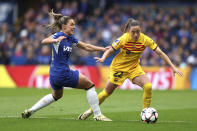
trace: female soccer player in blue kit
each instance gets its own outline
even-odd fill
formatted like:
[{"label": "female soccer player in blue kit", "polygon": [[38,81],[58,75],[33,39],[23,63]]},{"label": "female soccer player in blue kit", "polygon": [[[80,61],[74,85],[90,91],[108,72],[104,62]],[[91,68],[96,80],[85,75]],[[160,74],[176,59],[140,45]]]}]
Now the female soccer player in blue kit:
[{"label": "female soccer player in blue kit", "polygon": [[49,94],[45,96],[39,101],[29,109],[25,110],[22,114],[22,118],[28,118],[34,113],[38,110],[44,107],[45,107],[61,98],[63,94],[63,87],[70,87],[80,89],[85,89],[87,92],[87,96],[88,102],[93,110],[94,114],[94,119],[100,121],[111,121],[111,120],[103,115],[100,110],[99,103],[97,96],[97,94],[95,90],[94,85],[90,80],[83,75],[77,71],[74,71],[69,68],[68,61],[70,55],[72,51],[72,45],[74,45],[79,48],[89,51],[105,51],[107,48],[100,47],[91,45],[77,40],[73,36],[75,28],[75,20],[68,16],[63,16],[60,14],[56,14],[52,12],[50,12],[50,14],[54,19],[54,23],[49,26],[53,29],[60,32],[58,32],[51,36],[42,40],[42,44],[51,44],[52,46],[52,61],[50,67],[50,82],[52,89],[52,94]]}]

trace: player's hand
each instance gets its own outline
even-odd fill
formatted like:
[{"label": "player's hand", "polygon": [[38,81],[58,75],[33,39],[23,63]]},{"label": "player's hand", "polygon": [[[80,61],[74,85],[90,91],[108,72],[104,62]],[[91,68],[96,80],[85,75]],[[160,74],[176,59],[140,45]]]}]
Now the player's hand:
[{"label": "player's hand", "polygon": [[178,68],[174,67],[172,68],[175,75],[176,72],[179,76],[183,76],[183,74]]},{"label": "player's hand", "polygon": [[104,48],[102,46],[102,51],[104,52],[111,48],[111,46],[108,46]]},{"label": "player's hand", "polygon": [[111,48],[111,46],[107,46],[106,48],[105,46],[105,51]]},{"label": "player's hand", "polygon": [[101,46],[101,51],[105,52],[106,50],[106,48],[102,47]]},{"label": "player's hand", "polygon": [[68,38],[64,36],[61,36],[56,39],[58,41],[56,42],[61,42],[62,40]]},{"label": "player's hand", "polygon": [[96,62],[100,62],[103,63],[105,61],[103,59],[98,57],[94,57],[94,60],[95,58]]}]

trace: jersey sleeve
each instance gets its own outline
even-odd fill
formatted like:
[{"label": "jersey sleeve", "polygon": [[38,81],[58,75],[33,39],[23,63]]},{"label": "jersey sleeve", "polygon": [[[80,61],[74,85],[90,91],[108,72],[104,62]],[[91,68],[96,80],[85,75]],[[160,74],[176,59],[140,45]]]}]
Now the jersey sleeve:
[{"label": "jersey sleeve", "polygon": [[146,47],[147,45],[150,49],[155,50],[156,50],[157,46],[157,45],[151,38],[147,38],[146,43]]},{"label": "jersey sleeve", "polygon": [[52,35],[49,37],[56,39],[59,37],[59,33],[56,33]]},{"label": "jersey sleeve", "polygon": [[119,50],[117,49],[121,48],[122,40],[124,38],[120,37],[119,38],[115,40],[112,44],[113,45],[111,45],[114,50]]}]

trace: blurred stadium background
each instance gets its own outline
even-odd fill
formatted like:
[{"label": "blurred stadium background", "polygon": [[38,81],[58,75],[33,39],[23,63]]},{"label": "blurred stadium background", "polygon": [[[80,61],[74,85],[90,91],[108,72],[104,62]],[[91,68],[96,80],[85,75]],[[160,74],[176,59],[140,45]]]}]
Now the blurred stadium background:
[{"label": "blurred stadium background", "polygon": [[[197,88],[197,0],[170,0],[172,1],[164,0],[0,0],[0,130],[18,131],[37,130],[73,130],[90,131],[111,130],[115,131],[126,130],[148,130],[163,131],[170,130],[176,131],[197,130],[197,106],[196,102],[197,94],[196,90]],[[91,118],[86,121],[75,121],[78,115],[88,108],[85,92],[74,90],[64,90],[64,97],[59,101],[40,111],[27,120],[21,119],[20,113],[26,108],[30,107],[38,100],[52,91],[48,89],[38,90],[41,88],[50,88],[49,79],[49,67],[51,59],[51,46],[41,46],[40,41],[44,38],[50,36],[52,33],[46,26],[53,21],[47,14],[52,8],[55,12],[74,17],[77,23],[75,37],[85,42],[100,46],[108,46],[117,38],[121,35],[121,28],[128,18],[132,17],[140,21],[142,27],[142,31],[156,41],[159,46],[184,73],[184,77],[174,76],[171,69],[152,51],[148,49],[145,50],[141,61],[143,68],[153,84],[153,100],[151,105],[159,111],[159,119],[157,123],[153,125],[146,125],[141,123],[139,115],[141,110],[142,102],[142,91],[139,91],[140,88],[126,80],[120,88],[124,90],[117,90],[101,107],[103,113],[115,121],[111,123],[99,122],[93,122]],[[114,56],[109,57],[104,64],[96,63],[93,56],[101,56],[102,52],[91,53],[78,49],[74,49],[72,55],[70,63],[72,68],[77,69],[93,81],[98,88],[104,88],[109,75],[109,66]],[[97,89],[98,93],[102,89]]]},{"label": "blurred stadium background", "polygon": [[[100,46],[108,46],[117,38],[121,35],[121,28],[128,18],[132,17],[140,21],[142,27],[142,31],[156,41],[159,46],[184,73],[184,77],[174,79],[172,72],[167,66],[165,62],[149,49],[146,49],[142,58],[141,63],[153,83],[155,89],[197,89],[197,10],[197,4],[195,0],[188,1],[184,0],[180,2],[176,1],[167,2],[160,0],[151,0],[145,1],[141,0],[137,1],[123,0],[65,0],[31,0],[27,1],[19,0],[0,0],[0,56],[0,87],[32,87],[47,88],[49,87],[48,76],[49,65],[51,60],[51,51],[50,46],[41,46],[40,41],[44,38],[50,36],[52,33],[46,26],[52,22],[52,19],[48,16],[48,12],[52,9],[57,13],[60,13],[74,17],[77,23],[77,27],[75,37],[83,41]],[[101,56],[102,52],[91,53],[78,49],[74,49],[70,62],[73,67],[79,69],[92,80],[95,82],[98,87],[103,87],[107,79],[108,68],[113,58],[113,56],[109,57],[102,66],[94,60],[94,56]],[[126,81],[121,88],[136,88],[127,81]]]}]

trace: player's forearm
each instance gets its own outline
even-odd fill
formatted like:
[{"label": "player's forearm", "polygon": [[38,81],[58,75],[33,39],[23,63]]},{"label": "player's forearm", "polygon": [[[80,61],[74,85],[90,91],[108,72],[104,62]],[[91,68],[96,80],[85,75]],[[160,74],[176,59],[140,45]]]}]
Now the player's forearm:
[{"label": "player's forearm", "polygon": [[159,54],[162,59],[171,67],[174,68],[175,66],[174,65],[169,58],[165,53],[161,52],[161,54]]},{"label": "player's forearm", "polygon": [[105,48],[96,46],[89,44],[87,44],[86,49],[89,51],[105,51]]},{"label": "player's forearm", "polygon": [[87,51],[93,52],[94,51],[105,51],[105,48],[96,46],[82,42],[83,41],[79,41],[78,46],[77,44],[78,47]]},{"label": "player's forearm", "polygon": [[106,59],[115,52],[114,51],[111,47],[110,49],[109,49],[106,51],[104,53],[101,59],[103,59],[104,62],[105,60]]},{"label": "player's forearm", "polygon": [[50,37],[48,38],[46,38],[41,41],[42,44],[50,44],[58,42],[58,40]]}]

